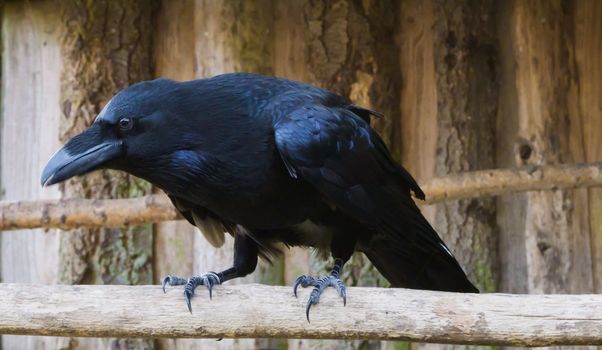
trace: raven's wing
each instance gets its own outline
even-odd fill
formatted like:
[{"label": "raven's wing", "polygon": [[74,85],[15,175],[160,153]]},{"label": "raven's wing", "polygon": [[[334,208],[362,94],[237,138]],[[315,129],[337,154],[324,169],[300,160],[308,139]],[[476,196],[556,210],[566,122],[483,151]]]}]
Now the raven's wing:
[{"label": "raven's wing", "polygon": [[221,247],[225,241],[225,232],[229,231],[222,222],[213,214],[204,208],[195,205],[181,198],[169,194],[168,196],[176,208],[188,222],[197,227],[198,227],[204,236],[211,245],[217,248]]},{"label": "raven's wing", "polygon": [[275,125],[275,136],[277,148],[291,176],[307,181],[332,202],[344,213],[364,225],[378,232],[364,250],[370,259],[393,285],[414,288],[461,291],[476,291],[449,250],[423,216],[409,194],[412,190],[418,198],[424,198],[424,194],[410,174],[391,159],[389,152],[380,138],[366,122],[347,109],[312,106],[300,108],[282,119]]}]

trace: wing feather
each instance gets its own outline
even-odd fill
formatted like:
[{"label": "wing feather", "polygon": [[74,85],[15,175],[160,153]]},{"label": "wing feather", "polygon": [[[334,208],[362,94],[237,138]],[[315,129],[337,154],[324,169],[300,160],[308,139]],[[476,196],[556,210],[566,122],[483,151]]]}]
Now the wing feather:
[{"label": "wing feather", "polygon": [[348,109],[319,106],[314,106],[299,108],[276,124],[275,133],[277,148],[290,174],[309,182],[344,213],[364,225],[379,232],[370,241],[364,250],[380,271],[384,273],[393,285],[415,288],[461,291],[476,291],[449,250],[422,214],[411,197],[411,191],[419,198],[424,198],[424,194],[410,174],[403,168],[393,161],[388,150],[380,138],[365,121]]}]

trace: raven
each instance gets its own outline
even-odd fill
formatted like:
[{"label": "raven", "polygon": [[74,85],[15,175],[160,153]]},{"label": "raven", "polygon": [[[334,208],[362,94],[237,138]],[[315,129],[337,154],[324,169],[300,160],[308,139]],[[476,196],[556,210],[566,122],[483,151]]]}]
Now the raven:
[{"label": "raven", "polygon": [[164,191],[184,218],[199,228],[213,246],[222,246],[225,232],[234,236],[234,262],[232,267],[218,273],[212,272],[186,279],[167,275],[162,285],[183,285],[188,309],[196,286],[205,285],[211,294],[212,286],[254,272],[259,256],[270,257],[279,244],[313,247],[330,253],[334,259],[332,274],[323,277],[299,276],[294,285],[295,296],[298,286],[314,287],[307,302],[306,313],[308,319],[311,306],[318,303],[322,291],[328,287],[335,287],[345,303],[346,291],[340,276],[341,269],[355,251],[363,252],[394,287],[478,293],[450,251],[421,213],[410,194],[422,200],[426,196],[411,175],[393,160],[386,146],[369,124],[371,117],[380,114],[353,104],[344,98],[327,90],[294,81],[251,74],[235,73],[186,82],[178,82],[162,78],[133,85],[123,90],[111,99],[88,129],[71,139],[51,158],[40,179],[43,185],[50,185],[102,168],[122,170],[146,180]]}]

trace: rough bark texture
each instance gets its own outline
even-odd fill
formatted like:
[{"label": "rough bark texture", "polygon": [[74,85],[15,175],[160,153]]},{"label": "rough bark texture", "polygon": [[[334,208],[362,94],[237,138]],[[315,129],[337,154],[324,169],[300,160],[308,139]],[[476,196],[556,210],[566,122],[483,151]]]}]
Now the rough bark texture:
[{"label": "rough bark texture", "polygon": [[[61,120],[60,139],[64,142],[90,125],[102,108],[116,92],[135,82],[152,78],[151,39],[151,15],[153,7],[153,0],[138,0],[122,2],[69,0],[60,2],[62,19],[65,28],[62,40],[61,56],[64,64],[61,77]],[[152,226],[131,226],[126,229],[79,229],[62,235],[60,251],[60,278],[61,283],[141,284],[152,283]],[[64,197],[111,198],[122,198],[149,193],[150,187],[147,183],[120,172],[102,171],[93,173],[83,178],[73,178],[61,187]],[[152,345],[148,340],[120,340],[116,339],[93,345],[83,340],[74,340],[69,344],[69,348],[109,346],[121,348],[136,349],[147,348]]]},{"label": "rough bark texture", "polygon": [[[599,17],[602,13],[602,2],[593,0],[575,2],[573,11],[574,37],[574,44],[578,99],[576,107],[579,112],[579,121],[574,121],[570,124],[576,126],[573,130],[580,130],[582,135],[571,133],[570,139],[583,148],[582,152],[574,157],[580,161],[597,161],[602,160],[602,139],[600,135],[602,129],[602,71],[602,22]],[[592,270],[594,289],[595,293],[602,293],[602,216],[598,214],[602,212],[602,189],[589,189],[587,193],[588,211],[586,220],[589,220],[593,269]]]},{"label": "rough bark texture", "polygon": [[[372,124],[390,147],[395,151],[398,141],[399,105],[397,101],[401,83],[398,63],[398,53],[394,38],[397,31],[397,2],[393,1],[366,2],[343,0],[330,0],[328,1],[305,1],[303,8],[302,27],[305,31],[304,38],[307,81],[345,96],[355,103],[384,113],[386,118],[374,120]],[[387,285],[386,281],[376,270],[364,255],[355,254],[345,267],[343,275],[348,285]],[[380,343],[367,341],[350,343],[351,342],[309,342],[301,347],[334,349],[343,348],[378,348]],[[310,274],[327,274],[333,263],[332,258],[325,261],[323,257],[312,255],[310,259]]]},{"label": "rough bark texture", "polygon": [[[306,321],[304,313],[304,299],[309,296],[310,290],[302,289],[299,299],[295,299],[288,288],[249,284],[244,286],[217,286],[214,291],[217,297],[209,302],[208,296],[199,295],[192,300],[193,315],[189,314],[181,300],[182,288],[171,288],[165,295],[159,286],[48,286],[24,284],[2,284],[0,288],[0,333],[78,336],[165,336],[225,338],[234,337],[252,337],[401,339],[434,342],[536,346],[555,344],[599,344],[602,340],[602,321],[599,316],[602,311],[602,295],[546,295],[465,294],[399,289],[367,288],[349,288],[349,297],[354,301],[344,307],[335,291],[328,290],[311,313],[311,324]],[[39,301],[39,295],[46,295],[44,302]]]},{"label": "rough bark texture", "polygon": [[[437,91],[438,120],[439,126],[435,171],[437,175],[490,168],[494,168],[495,132],[495,121],[497,110],[497,74],[495,26],[493,1],[434,1],[434,49]],[[436,226],[468,274],[481,290],[490,292],[496,290],[498,276],[496,263],[497,229],[495,218],[495,203],[493,199],[472,199],[443,204],[437,208]]]},{"label": "rough bark texture", "polygon": [[[423,1],[405,0],[401,2],[399,43],[400,51],[400,64],[403,83],[401,93],[401,162],[417,177],[427,182],[434,177],[484,169],[495,168],[495,128],[498,97],[497,40],[494,1],[447,1],[431,0]],[[499,276],[497,254],[497,229],[495,200],[491,198],[472,198],[423,208],[424,213],[448,245],[473,282],[483,291],[496,291]],[[434,345],[416,345],[420,348],[439,348]]]},{"label": "rough bark texture", "polygon": [[[594,127],[582,124],[577,97],[579,93],[574,48],[574,5],[558,1],[526,2],[517,1],[504,10],[509,32],[508,41],[502,46],[504,54],[510,62],[505,69],[504,89],[510,90],[504,97],[508,102],[500,114],[500,126],[504,122],[508,123],[498,136],[506,147],[498,150],[502,166],[518,166],[534,164],[551,164],[571,162],[583,156],[583,144],[571,147],[569,143],[584,139],[579,129]],[[501,200],[501,221],[505,223],[502,236],[503,290],[515,292],[548,293],[568,292],[577,293],[593,291],[593,282],[587,198],[585,191],[548,191],[531,193]],[[518,215],[513,208],[520,208]]]}]

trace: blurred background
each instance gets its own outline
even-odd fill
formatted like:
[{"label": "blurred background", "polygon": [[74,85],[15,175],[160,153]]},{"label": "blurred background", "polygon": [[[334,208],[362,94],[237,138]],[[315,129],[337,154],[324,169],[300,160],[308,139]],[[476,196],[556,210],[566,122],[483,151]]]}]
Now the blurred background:
[{"label": "blurred background", "polygon": [[[51,0],[45,1],[5,1],[2,7],[0,154],[0,199],[9,201],[66,198],[118,198],[139,196],[156,191],[140,179],[111,171],[97,172],[57,187],[41,188],[38,182],[43,166],[60,144],[88,126],[113,94],[132,83],[162,76],[181,81],[236,71],[253,72],[303,81],[333,90],[360,105],[380,111],[387,116],[373,123],[397,159],[419,179],[480,169],[521,167],[530,165],[602,161],[602,1],[596,0],[448,0],[290,0],[235,1],[231,0]],[[580,189],[521,193],[494,198],[470,199],[423,207],[424,211],[477,286],[485,292],[534,293],[602,293],[602,189]],[[112,229],[38,230],[0,232],[0,281],[51,284],[157,284],[166,273],[187,276],[231,266],[231,241],[217,251],[185,221]],[[3,336],[1,349],[364,349],[461,348],[465,347],[369,341],[263,340],[193,340],[99,339]],[[272,267],[262,264],[254,274],[236,283],[291,284],[300,273],[321,272],[329,265],[307,250],[288,250]],[[349,285],[387,285],[364,258],[356,255],[345,273]]]}]

